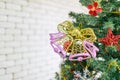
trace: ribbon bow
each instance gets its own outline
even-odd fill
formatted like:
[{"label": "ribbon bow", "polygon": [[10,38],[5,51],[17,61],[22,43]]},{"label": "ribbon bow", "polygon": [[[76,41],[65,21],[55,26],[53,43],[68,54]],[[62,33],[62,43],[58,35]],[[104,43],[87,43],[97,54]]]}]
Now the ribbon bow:
[{"label": "ribbon bow", "polygon": [[88,28],[80,29],[73,26],[72,22],[68,21],[64,21],[64,22],[58,25],[58,31],[66,34],[71,36],[75,39],[81,39],[83,42],[83,40],[87,40],[91,42],[94,42],[96,39],[96,37],[92,28]]}]

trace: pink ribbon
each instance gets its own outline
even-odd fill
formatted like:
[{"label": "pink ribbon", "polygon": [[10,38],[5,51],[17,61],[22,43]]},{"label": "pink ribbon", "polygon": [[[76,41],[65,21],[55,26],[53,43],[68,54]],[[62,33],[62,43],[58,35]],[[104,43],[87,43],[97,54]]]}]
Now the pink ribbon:
[{"label": "pink ribbon", "polygon": [[77,54],[74,54],[69,56],[69,60],[72,61],[81,61],[87,59],[91,57],[90,54],[86,53],[81,53]]},{"label": "pink ribbon", "polygon": [[50,43],[56,53],[57,53],[63,58],[67,57],[66,56],[66,54],[63,48],[63,47],[56,43],[56,41],[64,37],[65,35],[66,34],[62,33],[58,32],[60,33],[52,33],[50,34],[50,38],[51,42]]},{"label": "pink ribbon", "polygon": [[63,33],[60,32],[56,33],[52,33],[48,34],[50,35],[50,40],[53,40],[51,41],[56,40],[57,40],[62,38],[66,35]]},{"label": "pink ribbon", "polygon": [[91,56],[91,57],[95,58],[96,56],[96,52],[100,51],[99,50],[94,44],[86,41],[84,41],[83,44],[84,48],[88,51]]}]

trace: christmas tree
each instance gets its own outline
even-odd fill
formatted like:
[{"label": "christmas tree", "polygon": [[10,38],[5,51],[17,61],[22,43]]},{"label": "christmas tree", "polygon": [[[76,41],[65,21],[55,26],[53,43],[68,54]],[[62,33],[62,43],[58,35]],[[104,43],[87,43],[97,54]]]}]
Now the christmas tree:
[{"label": "christmas tree", "polygon": [[51,45],[56,53],[57,53],[63,58],[63,62],[61,64],[61,71],[60,73],[56,73],[56,80],[120,80],[120,0],[79,0],[80,3],[84,6],[88,8],[89,12],[88,14],[79,13],[71,12],[68,14],[74,19],[71,23],[71,21],[64,21],[57,26],[58,30],[58,33],[50,33],[50,39]]}]

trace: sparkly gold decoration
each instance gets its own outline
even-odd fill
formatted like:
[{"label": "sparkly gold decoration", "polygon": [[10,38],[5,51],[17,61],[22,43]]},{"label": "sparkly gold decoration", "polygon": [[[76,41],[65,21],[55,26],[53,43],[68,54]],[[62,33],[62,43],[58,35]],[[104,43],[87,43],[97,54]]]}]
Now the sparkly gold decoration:
[{"label": "sparkly gold decoration", "polygon": [[[67,36],[65,37],[68,37],[70,42],[71,42],[67,48],[66,51],[70,51],[71,49],[71,53],[74,54],[75,53],[86,52],[86,51],[83,47],[83,41],[86,40],[90,42],[94,42],[96,39],[96,37],[92,28],[86,28],[82,29],[74,27],[75,26],[71,23],[73,22],[67,21],[63,21],[65,22],[60,23],[57,28],[58,28],[58,31],[66,34]],[[80,26],[82,26],[82,23],[80,23]]]},{"label": "sparkly gold decoration", "polygon": [[66,80],[66,77],[64,77],[64,80]]},{"label": "sparkly gold decoration", "polygon": [[72,22],[68,21],[64,21],[64,22],[58,25],[58,31],[61,32],[65,33],[71,36],[75,39],[88,40],[91,42],[94,42],[96,39],[96,37],[92,28],[88,28],[80,29],[73,26]]},{"label": "sparkly gold decoration", "polygon": [[118,68],[118,71],[120,71],[120,65]]},{"label": "sparkly gold decoration", "polygon": [[118,61],[114,60],[112,61],[108,64],[108,68],[109,70],[111,66],[115,66],[118,70],[119,71],[120,71],[120,67],[117,62]]},{"label": "sparkly gold decoration", "polygon": [[65,33],[70,33],[68,32],[74,29],[74,28],[73,24],[69,21],[64,21],[63,23],[59,24],[58,25],[57,29],[58,27],[58,31]]}]

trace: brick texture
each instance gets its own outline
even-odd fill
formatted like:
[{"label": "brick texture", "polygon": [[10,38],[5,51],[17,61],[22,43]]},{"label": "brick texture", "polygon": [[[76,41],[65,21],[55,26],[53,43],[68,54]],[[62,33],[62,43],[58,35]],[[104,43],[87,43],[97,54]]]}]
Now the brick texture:
[{"label": "brick texture", "polygon": [[86,8],[82,7],[81,6],[78,1],[79,0],[0,0],[0,80],[54,80],[54,72],[59,71],[59,65],[61,61],[60,56],[55,53],[49,43],[49,33],[52,32],[57,32],[57,24],[65,20],[70,20],[69,16],[68,18],[68,14],[70,11],[81,12],[85,12]]}]

